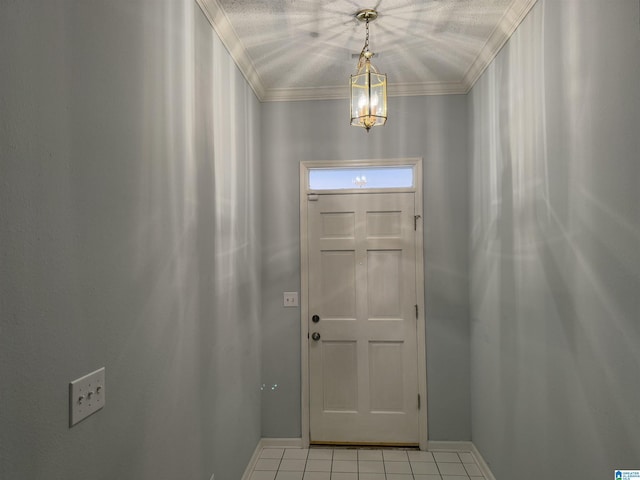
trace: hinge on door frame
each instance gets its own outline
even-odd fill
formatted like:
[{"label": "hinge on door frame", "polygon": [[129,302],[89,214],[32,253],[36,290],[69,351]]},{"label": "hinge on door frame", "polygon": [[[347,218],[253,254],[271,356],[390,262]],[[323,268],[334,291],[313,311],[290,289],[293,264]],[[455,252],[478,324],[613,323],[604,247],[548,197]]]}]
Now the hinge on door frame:
[{"label": "hinge on door frame", "polygon": [[414,215],[414,231],[417,231],[417,222],[421,217],[421,215]]},{"label": "hinge on door frame", "polygon": [[418,410],[422,409],[421,408],[421,398],[419,393],[418,395]]},{"label": "hinge on door frame", "polygon": [[416,319],[418,319],[419,315],[419,309],[418,304],[415,304],[415,311]]}]

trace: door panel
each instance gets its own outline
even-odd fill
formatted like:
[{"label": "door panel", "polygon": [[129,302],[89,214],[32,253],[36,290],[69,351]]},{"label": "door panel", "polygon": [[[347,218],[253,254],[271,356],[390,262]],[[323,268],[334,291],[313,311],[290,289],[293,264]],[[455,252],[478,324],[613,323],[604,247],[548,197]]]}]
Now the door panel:
[{"label": "door panel", "polygon": [[401,318],[402,312],[402,295],[400,282],[396,280],[402,276],[402,250],[389,250],[375,251],[367,251],[368,313],[369,319],[380,318]]},{"label": "door panel", "polygon": [[325,318],[355,318],[356,314],[356,284],[355,280],[356,270],[355,251],[348,251],[329,250],[320,252],[320,257],[319,274],[321,278],[320,295],[327,300],[324,305],[323,313]]},{"label": "door panel", "polygon": [[[323,371],[323,411],[357,411],[357,347],[356,342],[352,341],[337,342],[323,341],[322,346],[322,360],[325,367]],[[340,375],[333,375],[329,373],[340,371]]]},{"label": "door panel", "polygon": [[403,413],[404,403],[403,377],[397,373],[403,371],[403,342],[387,342],[371,341],[369,345],[369,377],[371,404],[371,410],[375,412],[388,412]]},{"label": "door panel", "polygon": [[309,340],[310,441],[320,443],[362,443],[417,444],[419,440],[416,317],[416,264],[413,193],[363,193],[356,194],[321,195],[308,203],[309,313],[321,317],[318,323],[309,322],[309,332],[319,334],[318,340]]}]

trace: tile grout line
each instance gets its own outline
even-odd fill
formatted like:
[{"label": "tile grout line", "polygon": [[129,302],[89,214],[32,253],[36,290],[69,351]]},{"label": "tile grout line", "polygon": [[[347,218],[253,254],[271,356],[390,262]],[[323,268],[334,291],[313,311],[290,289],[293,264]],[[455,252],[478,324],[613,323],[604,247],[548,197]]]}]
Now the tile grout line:
[{"label": "tile grout line", "polygon": [[305,458],[305,464],[303,470],[302,478],[303,480],[305,475],[307,463],[309,459],[309,451],[307,451],[307,454]]},{"label": "tile grout line", "polygon": [[[285,447],[280,455],[274,459],[278,460],[277,468],[274,473],[276,479],[280,472],[289,472],[289,470],[281,470],[284,461],[287,448]],[[327,472],[332,479],[333,473],[341,473],[339,472],[334,472],[333,465],[335,458],[336,449],[326,449],[330,451],[330,458],[326,459],[330,461],[330,470]],[[457,453],[458,461],[449,463],[460,463],[465,469],[465,473],[464,477],[469,480],[474,480],[475,477],[471,477],[468,471],[466,471],[465,464],[460,452],[454,452]],[[304,461],[304,468],[302,473],[303,477],[307,472],[307,468],[309,464],[311,452],[308,450],[306,456],[299,459]],[[356,449],[356,472],[357,479],[360,479],[359,462],[364,460],[360,460],[360,449]],[[415,480],[415,476],[414,467],[407,453],[407,462],[409,465],[411,480]],[[387,462],[384,457],[384,452],[381,450],[383,466],[383,470],[382,474],[387,478]],[[440,464],[433,458],[441,480],[443,475]],[[261,456],[264,452],[265,448],[261,448],[261,453],[259,457],[268,460],[268,458]],[[475,461],[471,464],[479,469],[477,461],[472,457]],[[480,476],[477,480],[486,480],[486,477]],[[389,462],[395,461],[390,458]],[[252,474],[256,471],[254,467]],[[296,460],[296,458],[292,458],[291,460]],[[405,460],[396,460],[401,462]],[[439,462],[447,464],[447,462]],[[320,457],[318,460],[322,460]]]},{"label": "tile grout line", "polygon": [[283,448],[283,449],[279,464],[278,465],[278,469],[276,470],[276,474],[274,478],[277,478],[278,474],[280,470],[280,466],[282,465],[282,462],[284,458],[284,454],[286,450],[286,449]]},{"label": "tile grout line", "polygon": [[407,459],[409,463],[409,467],[411,472],[412,479],[415,480],[415,475],[413,469],[413,465],[411,463],[408,453],[407,454]]}]

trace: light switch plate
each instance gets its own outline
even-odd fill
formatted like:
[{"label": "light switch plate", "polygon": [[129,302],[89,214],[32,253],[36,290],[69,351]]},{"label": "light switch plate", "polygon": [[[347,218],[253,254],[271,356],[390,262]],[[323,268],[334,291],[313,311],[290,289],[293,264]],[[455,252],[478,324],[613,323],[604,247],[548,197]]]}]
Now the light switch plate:
[{"label": "light switch plate", "polygon": [[296,307],[299,305],[298,298],[298,292],[284,292],[284,294],[283,303],[284,307]]},{"label": "light switch plate", "polygon": [[106,398],[105,377],[105,369],[104,367],[73,381],[69,385],[70,417],[70,427],[104,407]]}]

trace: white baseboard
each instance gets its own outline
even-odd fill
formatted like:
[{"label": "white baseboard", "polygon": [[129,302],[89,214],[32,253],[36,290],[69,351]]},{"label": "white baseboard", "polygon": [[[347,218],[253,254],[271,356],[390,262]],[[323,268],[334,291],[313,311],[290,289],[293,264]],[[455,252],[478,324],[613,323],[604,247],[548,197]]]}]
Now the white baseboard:
[{"label": "white baseboard", "polygon": [[[474,444],[468,441],[428,441],[428,451],[470,452],[474,457],[478,466],[486,480],[496,480],[484,459]],[[258,459],[263,448],[303,448],[303,443],[301,438],[262,438],[258,443],[247,467],[242,477],[242,480],[249,480],[254,467]]]},{"label": "white baseboard", "polygon": [[302,438],[263,438],[260,439],[248,464],[242,477],[242,480],[249,480],[258,459],[263,448],[302,448]]},{"label": "white baseboard", "polygon": [[464,441],[428,441],[428,451],[439,451],[462,452],[472,452],[472,442]]},{"label": "white baseboard", "polygon": [[262,448],[262,440],[263,439],[259,440],[252,456],[250,459],[248,464],[241,479],[242,480],[249,480],[258,459],[260,455]]},{"label": "white baseboard", "polygon": [[302,448],[302,438],[262,438],[261,440],[263,448]]},{"label": "white baseboard", "polygon": [[475,459],[478,466],[483,474],[487,480],[496,480],[488,465],[480,453],[475,445],[471,442],[472,449],[471,452]]},{"label": "white baseboard", "polygon": [[496,480],[486,462],[473,442],[465,441],[428,441],[428,451],[439,451],[462,452],[470,452],[473,456],[478,466],[486,480]]}]

